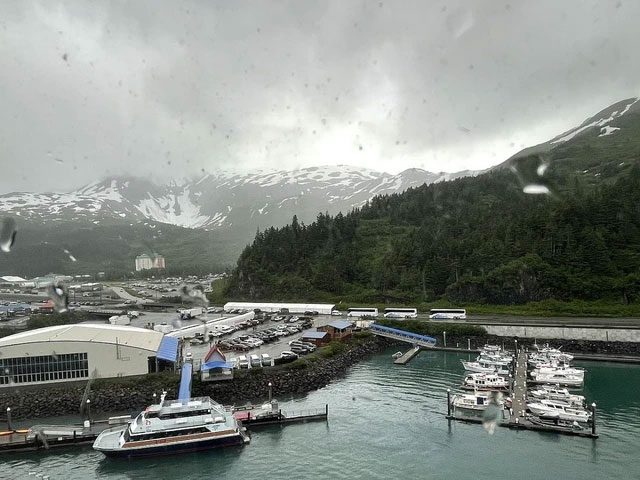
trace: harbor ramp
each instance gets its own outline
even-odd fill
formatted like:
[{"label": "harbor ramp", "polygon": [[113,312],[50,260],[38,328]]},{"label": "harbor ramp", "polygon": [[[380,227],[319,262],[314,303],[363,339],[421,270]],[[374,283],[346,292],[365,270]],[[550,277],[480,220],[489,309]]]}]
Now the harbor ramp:
[{"label": "harbor ramp", "polygon": [[188,401],[191,397],[191,387],[193,367],[192,363],[186,362],[182,367],[181,374],[181,378],[180,382],[178,400],[181,401]]},{"label": "harbor ramp", "polygon": [[373,334],[405,342],[410,343],[416,346],[428,348],[436,346],[436,338],[425,335],[422,335],[410,332],[373,323],[370,327],[370,330]]}]

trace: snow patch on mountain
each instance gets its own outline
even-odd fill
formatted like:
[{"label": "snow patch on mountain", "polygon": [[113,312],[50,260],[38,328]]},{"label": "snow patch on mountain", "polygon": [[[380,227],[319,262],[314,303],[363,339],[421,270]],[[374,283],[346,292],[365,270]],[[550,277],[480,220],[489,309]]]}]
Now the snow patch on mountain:
[{"label": "snow patch on mountain", "polygon": [[148,198],[141,201],[136,207],[146,217],[161,222],[189,228],[200,228],[210,223],[212,219],[205,215],[201,215],[200,207],[191,202],[189,187],[186,187],[180,195],[169,195],[164,197],[154,198],[150,193]]}]

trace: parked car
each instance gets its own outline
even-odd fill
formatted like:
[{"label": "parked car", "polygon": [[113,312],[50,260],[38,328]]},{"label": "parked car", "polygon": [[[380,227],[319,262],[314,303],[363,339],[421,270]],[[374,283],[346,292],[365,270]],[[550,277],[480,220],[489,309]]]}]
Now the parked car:
[{"label": "parked car", "polygon": [[309,350],[302,346],[297,345],[293,345],[289,348],[291,348],[291,351],[299,355],[304,355],[310,352],[309,351]]},{"label": "parked car", "polygon": [[292,351],[284,351],[280,353],[280,358],[289,359],[296,359],[300,356],[299,355]]},{"label": "parked car", "polygon": [[260,355],[260,357],[262,366],[272,366],[273,364],[273,360],[269,354],[264,353]]},{"label": "parked car", "polygon": [[238,368],[242,369],[243,368],[249,368],[249,361],[245,355],[240,355],[242,356],[237,357],[238,361]]},{"label": "parked car", "polygon": [[258,367],[262,366],[261,359],[258,355],[254,354],[253,354],[251,355],[250,356],[250,361],[251,367]]}]

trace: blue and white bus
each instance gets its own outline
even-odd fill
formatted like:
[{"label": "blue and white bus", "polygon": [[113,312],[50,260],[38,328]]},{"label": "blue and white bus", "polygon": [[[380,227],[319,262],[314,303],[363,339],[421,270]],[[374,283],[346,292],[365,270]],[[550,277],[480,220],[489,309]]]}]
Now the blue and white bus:
[{"label": "blue and white bus", "polygon": [[349,308],[347,311],[347,317],[378,317],[378,309],[371,307],[358,307],[356,308]]},{"label": "blue and white bus", "polygon": [[446,309],[431,309],[429,317],[431,319],[466,319],[466,309]]},{"label": "blue and white bus", "polygon": [[384,318],[417,318],[417,308],[406,308],[392,307],[390,308],[384,308]]}]

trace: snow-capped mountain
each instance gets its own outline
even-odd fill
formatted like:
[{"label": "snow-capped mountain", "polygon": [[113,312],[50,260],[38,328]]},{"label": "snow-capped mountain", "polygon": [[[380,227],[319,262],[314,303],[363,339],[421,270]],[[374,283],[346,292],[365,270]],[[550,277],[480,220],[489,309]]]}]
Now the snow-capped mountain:
[{"label": "snow-capped mountain", "polygon": [[143,179],[118,177],[92,183],[72,192],[62,193],[13,193],[0,196],[0,212],[26,220],[47,223],[66,221],[98,224],[158,222],[189,228],[213,230],[237,227],[247,231],[288,223],[295,213],[301,221],[308,222],[314,220],[318,212],[346,212],[363,204],[375,195],[401,192],[410,187],[476,174],[470,171],[454,173],[433,173],[418,169],[408,169],[396,175],[350,166],[323,166],[287,171],[277,171],[242,174],[220,172],[189,181],[159,185]]}]

